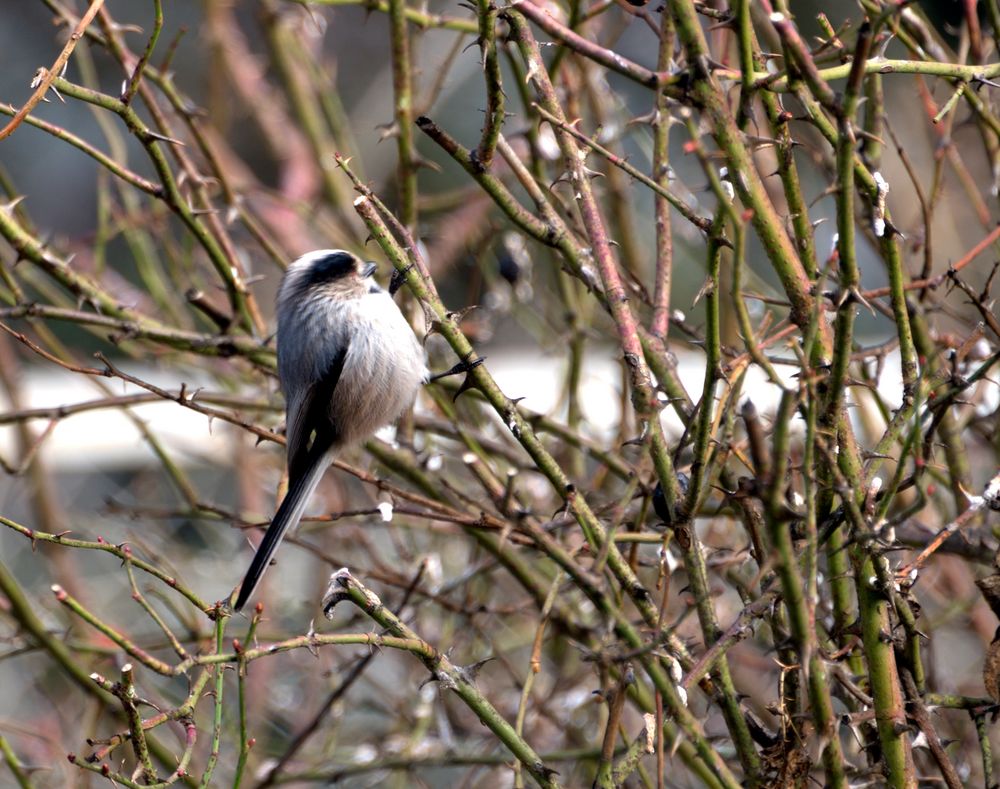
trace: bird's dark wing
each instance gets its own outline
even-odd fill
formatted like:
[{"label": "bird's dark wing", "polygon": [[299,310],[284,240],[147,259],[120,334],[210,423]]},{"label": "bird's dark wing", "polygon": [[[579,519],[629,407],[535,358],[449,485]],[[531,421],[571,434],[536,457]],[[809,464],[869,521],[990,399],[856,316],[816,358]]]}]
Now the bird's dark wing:
[{"label": "bird's dark wing", "polygon": [[242,583],[234,609],[240,611],[256,589],[274,554],[287,531],[297,525],[312,494],[330,463],[328,451],[338,439],[338,428],[329,419],[329,407],[344,368],[347,350],[345,345],[333,358],[326,372],[305,394],[290,401],[290,412],[287,419],[289,484],[288,489],[257,550]]},{"label": "bird's dark wing", "polygon": [[287,421],[287,441],[289,484],[303,475],[310,466],[309,459],[316,447],[325,453],[339,438],[339,427],[331,423],[329,415],[331,403],[344,368],[348,348],[345,344],[332,359],[325,373],[300,397],[294,414],[289,413]]}]

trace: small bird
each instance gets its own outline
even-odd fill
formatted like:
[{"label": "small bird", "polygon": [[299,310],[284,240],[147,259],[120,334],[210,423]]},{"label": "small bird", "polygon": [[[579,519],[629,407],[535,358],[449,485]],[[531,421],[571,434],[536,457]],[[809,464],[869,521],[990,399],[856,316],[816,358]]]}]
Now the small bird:
[{"label": "small bird", "polygon": [[319,250],[301,256],[286,269],[277,297],[277,350],[279,379],[286,399],[288,490],[262,540],[243,581],[234,608],[238,612],[252,596],[285,533],[299,522],[307,503],[333,458],[346,447],[363,441],[381,427],[394,421],[411,405],[427,373],[423,348],[391,296],[370,278],[377,267],[344,250]]}]

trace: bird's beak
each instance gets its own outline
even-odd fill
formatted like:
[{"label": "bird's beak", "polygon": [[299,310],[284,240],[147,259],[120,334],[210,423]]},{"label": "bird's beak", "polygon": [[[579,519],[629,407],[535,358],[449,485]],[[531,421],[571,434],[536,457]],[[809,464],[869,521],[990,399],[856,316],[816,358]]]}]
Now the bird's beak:
[{"label": "bird's beak", "polygon": [[365,278],[371,277],[375,272],[377,267],[374,262],[367,262],[362,272],[362,277]]}]

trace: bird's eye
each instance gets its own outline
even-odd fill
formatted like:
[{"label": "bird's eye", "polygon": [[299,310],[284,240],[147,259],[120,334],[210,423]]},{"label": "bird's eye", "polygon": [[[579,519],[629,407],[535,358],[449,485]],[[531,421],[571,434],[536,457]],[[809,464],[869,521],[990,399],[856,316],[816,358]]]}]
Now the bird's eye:
[{"label": "bird's eye", "polygon": [[335,281],[356,273],[358,262],[356,257],[340,250],[335,250],[320,257],[316,257],[311,263],[306,285],[318,285]]}]

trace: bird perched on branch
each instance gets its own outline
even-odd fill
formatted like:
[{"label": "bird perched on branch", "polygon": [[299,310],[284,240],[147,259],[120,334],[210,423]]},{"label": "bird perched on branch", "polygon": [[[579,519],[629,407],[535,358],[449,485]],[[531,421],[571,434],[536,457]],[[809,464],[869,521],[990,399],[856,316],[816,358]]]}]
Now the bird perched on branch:
[{"label": "bird perched on branch", "polygon": [[371,278],[376,266],[344,250],[320,250],[304,254],[287,268],[277,296],[277,348],[279,377],[286,400],[288,490],[256,552],[240,588],[234,607],[238,612],[252,596],[285,533],[299,522],[307,503],[333,458],[346,447],[363,441],[381,427],[394,421],[410,406],[427,374],[423,349],[392,297]]}]

